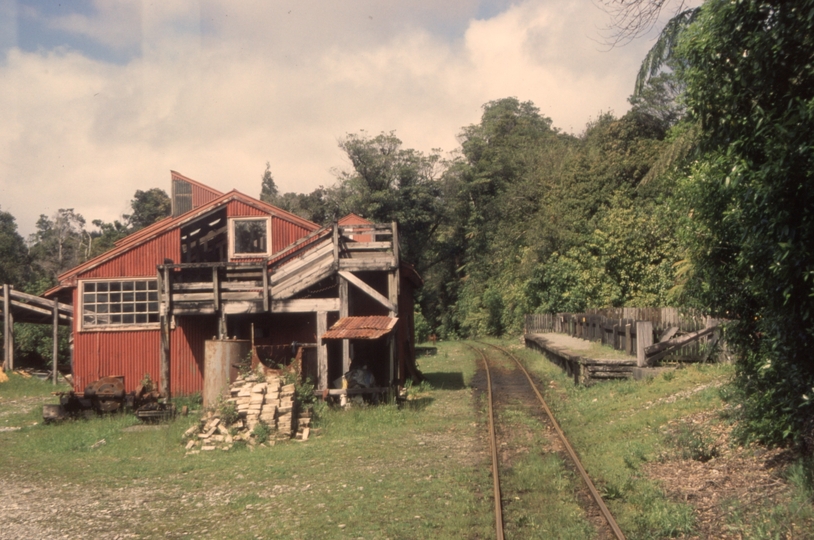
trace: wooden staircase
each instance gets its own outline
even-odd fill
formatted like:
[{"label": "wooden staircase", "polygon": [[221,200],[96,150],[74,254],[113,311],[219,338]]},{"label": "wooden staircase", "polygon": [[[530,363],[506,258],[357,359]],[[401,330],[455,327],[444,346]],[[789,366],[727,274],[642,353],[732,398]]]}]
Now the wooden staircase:
[{"label": "wooden staircase", "polygon": [[342,271],[396,270],[399,261],[396,223],[384,224],[339,226],[335,224],[314,232],[263,261],[250,263],[232,263],[228,262],[172,264],[158,265],[160,299],[165,313],[173,315],[197,315],[300,311],[310,311],[308,302],[294,297],[335,273]]}]

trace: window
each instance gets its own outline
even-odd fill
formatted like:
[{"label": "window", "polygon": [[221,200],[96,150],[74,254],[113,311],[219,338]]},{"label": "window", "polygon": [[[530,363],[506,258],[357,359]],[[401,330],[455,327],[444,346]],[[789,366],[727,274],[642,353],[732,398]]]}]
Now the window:
[{"label": "window", "polygon": [[140,280],[103,281],[87,281],[82,283],[82,323],[84,328],[116,326],[117,325],[147,325],[159,322],[159,305],[157,279],[142,279]]},{"label": "window", "polygon": [[270,254],[269,232],[270,226],[270,218],[239,218],[230,220],[230,257],[264,257]]}]

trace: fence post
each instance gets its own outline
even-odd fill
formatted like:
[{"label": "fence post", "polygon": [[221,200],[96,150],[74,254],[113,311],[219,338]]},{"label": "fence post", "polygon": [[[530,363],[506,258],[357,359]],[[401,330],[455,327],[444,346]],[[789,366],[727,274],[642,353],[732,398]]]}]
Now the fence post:
[{"label": "fence post", "polygon": [[646,367],[645,348],[651,346],[653,343],[653,323],[650,321],[636,321],[637,365],[639,367]]}]

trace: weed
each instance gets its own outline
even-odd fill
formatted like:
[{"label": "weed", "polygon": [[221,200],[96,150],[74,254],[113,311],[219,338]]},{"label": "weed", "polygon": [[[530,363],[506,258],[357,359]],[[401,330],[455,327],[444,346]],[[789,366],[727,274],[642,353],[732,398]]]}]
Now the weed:
[{"label": "weed", "polygon": [[229,426],[235,423],[239,418],[238,410],[234,402],[220,401],[217,407],[217,412],[220,416],[223,425]]},{"label": "weed", "polygon": [[260,444],[267,442],[272,432],[271,428],[263,422],[259,422],[252,431],[252,435],[256,440]]},{"label": "weed", "polygon": [[182,395],[172,398],[177,411],[181,409],[185,406],[190,410],[198,410],[202,405],[202,396],[200,392],[196,392],[191,394]]},{"label": "weed", "polygon": [[675,372],[673,371],[665,371],[662,376],[664,380],[664,381],[668,382],[672,381],[675,377]]},{"label": "weed", "polygon": [[700,428],[690,424],[684,423],[676,429],[667,433],[666,442],[677,449],[682,459],[691,459],[696,461],[705,462],[719,455],[719,451],[713,439]]}]

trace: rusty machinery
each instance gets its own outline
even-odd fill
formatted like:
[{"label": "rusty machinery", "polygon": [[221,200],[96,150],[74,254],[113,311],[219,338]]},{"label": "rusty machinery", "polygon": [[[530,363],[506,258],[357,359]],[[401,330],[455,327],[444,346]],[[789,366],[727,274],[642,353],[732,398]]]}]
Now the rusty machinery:
[{"label": "rusty machinery", "polygon": [[60,401],[59,405],[44,405],[43,410],[43,417],[46,422],[59,420],[71,416],[110,413],[127,409],[135,412],[136,416],[144,420],[155,420],[167,418],[173,414],[174,410],[173,405],[159,402],[160,395],[158,391],[152,389],[152,385],[139,385],[134,392],[125,392],[124,376],[108,376],[97,380],[87,385],[81,394],[72,391],[59,393]]}]

